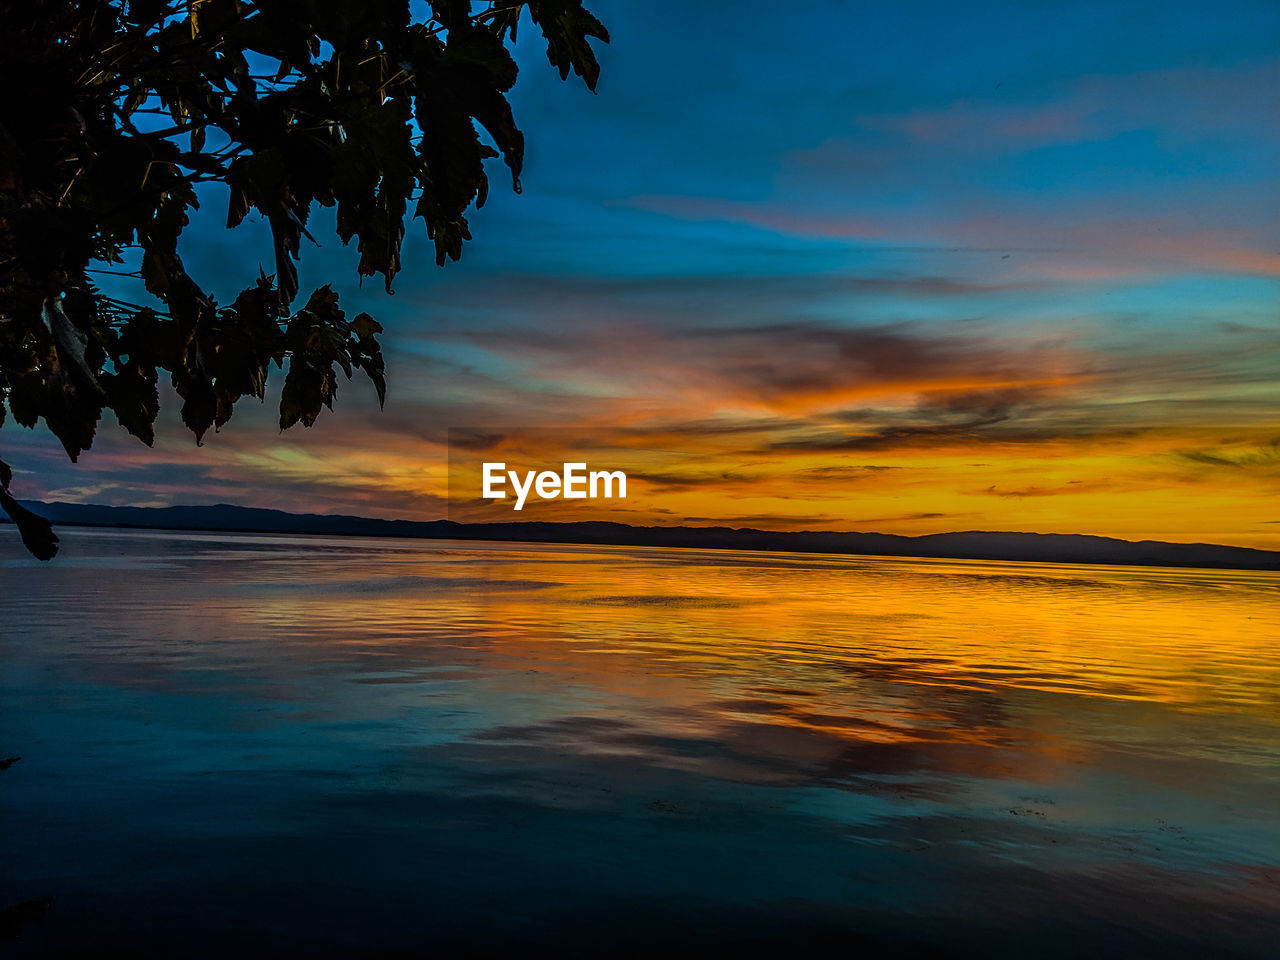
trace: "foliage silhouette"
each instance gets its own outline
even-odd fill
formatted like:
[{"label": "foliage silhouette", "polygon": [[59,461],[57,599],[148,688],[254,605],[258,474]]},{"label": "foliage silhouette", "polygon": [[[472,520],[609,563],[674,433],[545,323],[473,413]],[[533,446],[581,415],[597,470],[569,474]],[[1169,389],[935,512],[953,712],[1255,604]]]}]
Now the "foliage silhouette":
[{"label": "foliage silhouette", "polygon": [[[128,431],[150,446],[159,405],[158,377],[167,371],[195,440],[226,423],[242,396],[264,397],[270,367],[286,368],[280,408],[280,428],[312,424],[337,393],[338,373],[364,372],[386,400],[379,324],[365,312],[349,320],[329,285],[313,291],[298,310],[297,261],[313,204],[336,207],[336,229],[343,242],[356,241],[361,276],[381,275],[389,292],[398,270],[406,217],[422,218],[440,264],[457,259],[470,235],[465,212],[486,200],[485,161],[501,157],[518,192],[524,144],[507,99],[518,72],[510,51],[523,13],[543,35],[548,59],[564,79],[573,71],[594,91],[600,70],[589,39],[609,40],[605,27],[576,0],[436,0],[412,4],[407,0],[25,0],[0,6],[0,416],[30,429],[42,418],[74,461],[92,442],[101,413],[108,408]],[[186,270],[178,245],[204,182],[226,187],[228,229],[256,210],[271,227],[273,274],[258,274],[230,304],[218,304]],[[47,523],[15,503],[10,469],[0,461],[0,505],[17,524],[30,551],[45,560],[57,553],[57,539]],[[108,295],[91,278],[106,271],[134,277],[155,301],[149,306]]]}]

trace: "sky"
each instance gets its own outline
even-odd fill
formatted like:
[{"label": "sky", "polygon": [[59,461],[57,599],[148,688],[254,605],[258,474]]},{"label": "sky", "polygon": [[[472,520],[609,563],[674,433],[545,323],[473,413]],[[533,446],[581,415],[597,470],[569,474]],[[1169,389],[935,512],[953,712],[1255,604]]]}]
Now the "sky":
[{"label": "sky", "polygon": [[[390,389],[383,412],[368,381],[342,382],[335,412],[281,434],[275,424],[281,374],[264,404],[244,400],[230,423],[197,448],[170,401],[151,451],[106,420],[92,449],[72,466],[51,436],[6,424],[0,437],[21,498],[146,505],[227,502],[299,511],[420,519],[446,516],[450,429],[489,438],[485,455],[553,466],[582,456],[633,472],[626,503],[580,507],[574,518],[919,534],[959,530],[1014,530],[1280,547],[1280,7],[1271,2],[704,3],[589,1],[611,32],[596,96],[548,67],[532,30],[522,32],[514,107],[528,142],[522,195],[509,192],[500,163],[461,262],[438,269],[420,222],[410,227],[394,296],[356,278],[355,251],[324,235],[325,210],[311,224],[323,247],[304,251],[300,285],[334,283],[349,314],[368,310],[384,324]],[[224,230],[225,198],[210,192],[182,248],[192,274],[228,299],[271,261],[264,225]],[[561,502],[528,518],[568,518]]]}]

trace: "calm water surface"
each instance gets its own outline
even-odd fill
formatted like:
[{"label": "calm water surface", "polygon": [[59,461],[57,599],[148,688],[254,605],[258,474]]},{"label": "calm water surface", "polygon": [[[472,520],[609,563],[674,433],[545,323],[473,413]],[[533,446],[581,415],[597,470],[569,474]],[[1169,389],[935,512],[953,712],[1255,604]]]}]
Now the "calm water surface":
[{"label": "calm water surface", "polygon": [[818,948],[883,955],[1275,957],[1280,937],[1280,574],[645,549],[70,530],[53,565],[26,560],[10,531],[0,531],[0,755],[22,757],[0,776],[0,906],[49,895],[54,905],[6,944],[18,956],[122,947],[158,954],[415,955],[783,955]]}]

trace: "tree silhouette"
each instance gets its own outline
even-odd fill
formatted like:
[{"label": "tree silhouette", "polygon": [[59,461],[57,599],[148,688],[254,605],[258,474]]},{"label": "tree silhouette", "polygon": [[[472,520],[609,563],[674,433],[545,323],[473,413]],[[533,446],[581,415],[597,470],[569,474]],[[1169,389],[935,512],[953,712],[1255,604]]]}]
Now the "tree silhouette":
[{"label": "tree silhouette", "polygon": [[[399,269],[406,217],[422,218],[440,264],[458,257],[470,235],[465,212],[487,197],[486,159],[502,158],[518,191],[524,144],[507,99],[518,73],[510,52],[522,14],[543,34],[548,59],[564,79],[572,70],[594,91],[599,69],[589,38],[608,41],[606,28],[576,0],[430,0],[84,0],[76,3],[23,0],[0,8],[0,413],[30,429],[42,418],[73,461],[91,445],[102,411],[109,409],[129,432],[150,446],[159,405],[158,378],[167,371],[195,441],[227,422],[242,396],[263,398],[271,364],[286,371],[280,405],[280,426],[311,425],[337,392],[338,372],[363,371],[386,399],[379,324],[365,312],[348,320],[329,285],[311,292],[299,309],[296,265],[313,204],[336,207],[336,230],[344,243],[356,239],[361,276],[382,275],[388,290]],[[187,271],[177,248],[203,182],[226,187],[228,229],[256,210],[271,227],[273,276],[254,268],[250,284],[228,304],[218,304]],[[58,541],[48,524],[14,501],[11,469],[0,460],[0,505],[18,525],[27,548],[43,560],[55,555]],[[136,278],[149,305],[109,296],[93,280],[108,271]]]}]

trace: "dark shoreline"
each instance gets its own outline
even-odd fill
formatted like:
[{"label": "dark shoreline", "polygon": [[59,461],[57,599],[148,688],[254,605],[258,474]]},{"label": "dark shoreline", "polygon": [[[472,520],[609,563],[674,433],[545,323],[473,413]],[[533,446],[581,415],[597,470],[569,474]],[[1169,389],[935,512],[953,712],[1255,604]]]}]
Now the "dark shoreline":
[{"label": "dark shoreline", "polygon": [[975,531],[915,536],[868,533],[808,531],[783,532],[723,527],[640,527],[598,520],[563,523],[537,521],[467,524],[445,520],[429,521],[388,520],[341,515],[308,514],[226,505],[150,508],[25,501],[24,505],[62,527],[105,527],[223,533],[285,534],[443,540],[762,551],[913,558],[1280,571],[1280,552],[1233,546],[1122,540],[1098,536]]}]

